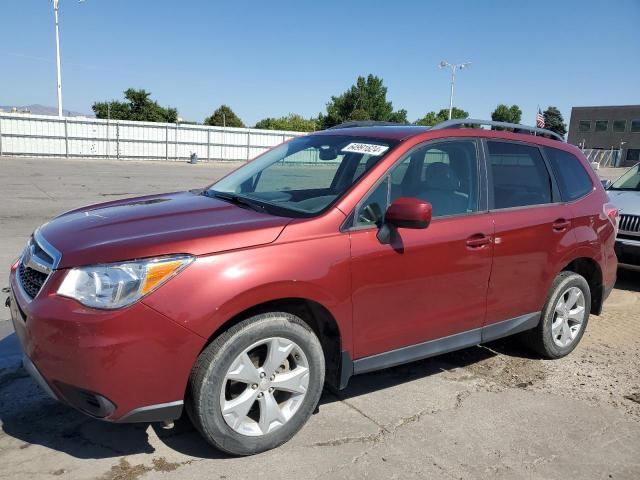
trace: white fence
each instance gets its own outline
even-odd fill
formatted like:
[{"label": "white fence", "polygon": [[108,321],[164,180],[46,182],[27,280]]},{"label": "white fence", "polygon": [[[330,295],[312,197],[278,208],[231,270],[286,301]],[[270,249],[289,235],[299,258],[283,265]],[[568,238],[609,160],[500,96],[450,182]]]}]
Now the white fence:
[{"label": "white fence", "polygon": [[106,120],[80,117],[63,117],[0,113],[0,155],[12,156],[73,157],[154,160],[186,160],[194,153],[202,160],[216,160],[247,161],[268,149],[302,133],[298,132],[216,127],[197,125]]},{"label": "white fence", "polygon": [[621,151],[618,149],[583,149],[583,152],[591,164],[598,164],[599,167],[616,167],[620,166],[621,158]]}]

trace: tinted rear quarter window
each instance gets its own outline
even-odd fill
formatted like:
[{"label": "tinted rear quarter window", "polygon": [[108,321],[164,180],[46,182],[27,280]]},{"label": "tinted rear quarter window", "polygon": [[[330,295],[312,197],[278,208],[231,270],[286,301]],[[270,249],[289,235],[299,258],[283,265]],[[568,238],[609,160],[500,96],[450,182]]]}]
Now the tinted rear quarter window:
[{"label": "tinted rear quarter window", "polygon": [[535,147],[522,144],[494,141],[487,141],[489,160],[493,184],[494,209],[498,209],[551,203],[552,199],[551,180],[546,166],[539,149]]},{"label": "tinted rear quarter window", "polygon": [[549,147],[545,147],[545,151],[554,172],[560,190],[562,201],[572,201],[584,196],[593,190],[593,185],[591,179],[580,161],[571,153],[561,150]]}]

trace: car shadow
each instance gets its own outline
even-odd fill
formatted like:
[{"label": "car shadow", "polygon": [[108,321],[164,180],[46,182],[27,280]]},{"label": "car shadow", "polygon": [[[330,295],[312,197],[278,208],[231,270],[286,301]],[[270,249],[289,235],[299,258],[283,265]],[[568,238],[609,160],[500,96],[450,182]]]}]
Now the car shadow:
[{"label": "car shadow", "polygon": [[[0,425],[5,434],[23,442],[18,448],[27,448],[34,443],[82,459],[110,458],[143,453],[152,453],[156,450],[149,440],[149,425],[160,441],[173,450],[192,457],[211,459],[227,458],[227,455],[208,445],[202,438],[185,415],[169,429],[162,424],[115,424],[90,418],[79,412],[47,397],[25,372],[20,363],[21,351],[14,333],[0,340],[0,358],[13,360],[0,362]],[[523,347],[515,346],[513,341],[501,340],[479,347],[473,347],[439,356],[379,371],[353,377],[348,387],[340,392],[325,387],[318,409],[329,403],[367,394],[373,391],[392,387],[453,369],[464,367],[499,354],[523,356]]]},{"label": "car shadow", "polygon": [[637,270],[635,269],[619,267],[617,273],[617,280],[615,286],[616,290],[617,289],[635,292],[640,292],[640,269]]},{"label": "car shadow", "polygon": [[527,349],[518,341],[517,337],[494,340],[482,345],[471,347],[456,351],[378,371],[352,377],[347,388],[340,391],[326,388],[320,403],[329,403],[337,399],[342,400],[368,394],[378,390],[394,387],[402,384],[448,371],[466,367],[499,355],[506,355],[512,357],[531,359],[540,359],[541,357]]}]

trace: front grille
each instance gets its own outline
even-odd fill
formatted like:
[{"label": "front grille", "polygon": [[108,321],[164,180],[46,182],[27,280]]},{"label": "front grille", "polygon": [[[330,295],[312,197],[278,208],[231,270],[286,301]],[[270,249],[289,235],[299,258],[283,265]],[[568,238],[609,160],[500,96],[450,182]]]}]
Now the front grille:
[{"label": "front grille", "polygon": [[18,279],[23,289],[30,298],[34,298],[39,292],[48,276],[47,274],[38,271],[31,268],[27,267],[21,262],[18,268]]},{"label": "front grille", "polygon": [[58,265],[61,257],[60,253],[44,239],[37,229],[26,246],[20,261],[17,272],[17,280],[21,287],[21,290],[28,299],[32,299],[36,297],[42,288],[48,277],[51,273]]},{"label": "front grille", "polygon": [[620,231],[636,233],[640,233],[640,216],[634,215],[623,214],[620,215],[619,228]]}]

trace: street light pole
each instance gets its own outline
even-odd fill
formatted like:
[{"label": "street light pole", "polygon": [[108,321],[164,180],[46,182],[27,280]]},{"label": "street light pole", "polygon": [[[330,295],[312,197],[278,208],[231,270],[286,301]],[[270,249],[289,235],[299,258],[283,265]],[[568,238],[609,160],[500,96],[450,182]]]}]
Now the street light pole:
[{"label": "street light pole", "polygon": [[461,70],[468,67],[472,62],[468,62],[460,64],[451,64],[445,61],[441,61],[439,65],[440,69],[448,67],[451,69],[450,95],[448,120],[451,120],[452,116],[453,103],[454,91],[455,78],[456,70]]},{"label": "street light pole", "polygon": [[59,0],[52,0],[54,12],[55,27],[56,47],[56,55],[57,77],[57,90],[58,112],[58,116],[61,117],[63,116],[62,105],[62,97],[61,74],[60,47],[59,36],[59,29],[58,12]]}]

